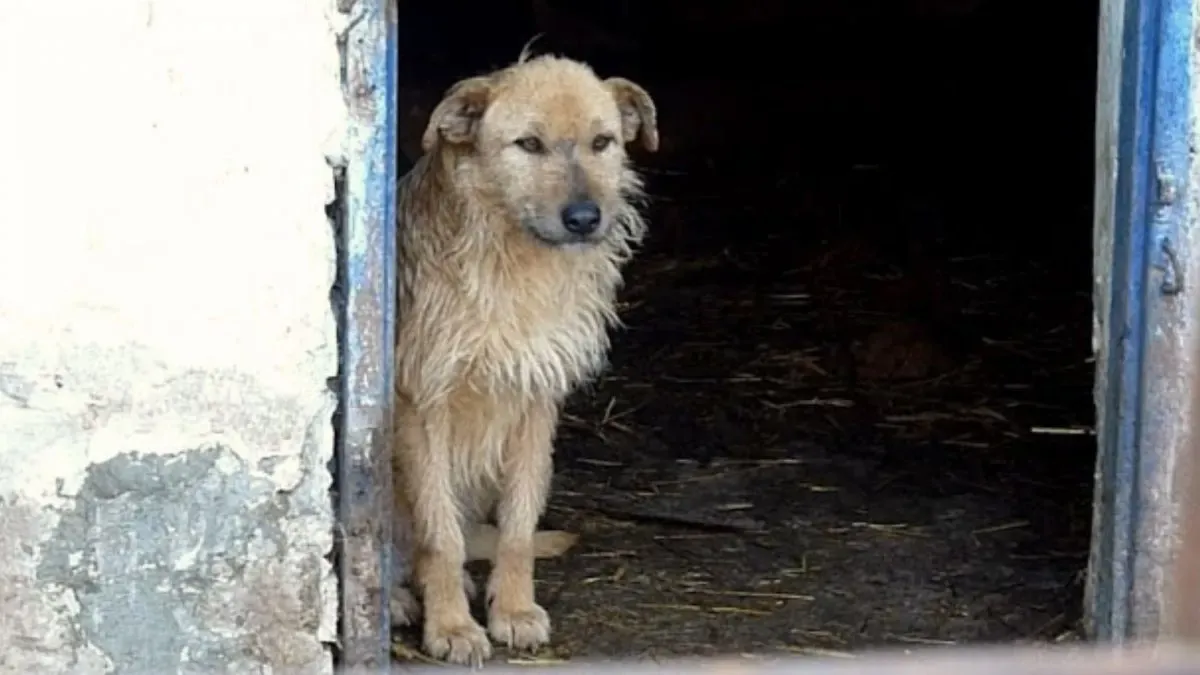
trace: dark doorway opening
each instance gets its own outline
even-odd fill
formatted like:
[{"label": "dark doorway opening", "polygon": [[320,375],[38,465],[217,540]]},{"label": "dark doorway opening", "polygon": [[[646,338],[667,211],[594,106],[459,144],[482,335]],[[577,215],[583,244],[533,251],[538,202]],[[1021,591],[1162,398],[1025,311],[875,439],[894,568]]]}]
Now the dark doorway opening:
[{"label": "dark doorway opening", "polygon": [[888,2],[521,2],[404,3],[400,17],[400,135],[410,156],[440,93],[454,81],[512,61],[530,36],[545,31],[534,50],[562,53],[645,85],[658,102],[663,150],[637,159],[649,179],[651,237],[627,273],[623,331],[616,336],[609,374],[573,398],[559,435],[556,480],[546,525],[583,533],[582,545],[563,559],[538,564],[538,594],[554,620],[556,656],[660,656],[771,651],[849,651],[867,646],[1075,640],[1089,536],[1094,459],[1091,342],[1091,229],[1097,16],[1095,0],[892,0]]}]

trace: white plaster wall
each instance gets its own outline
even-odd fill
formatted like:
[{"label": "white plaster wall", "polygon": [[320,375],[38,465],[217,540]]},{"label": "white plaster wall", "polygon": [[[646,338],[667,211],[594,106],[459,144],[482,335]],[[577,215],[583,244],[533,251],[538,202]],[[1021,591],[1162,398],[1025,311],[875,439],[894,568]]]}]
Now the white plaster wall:
[{"label": "white plaster wall", "polygon": [[0,2],[0,672],[323,672],[332,670],[326,644],[335,637],[335,581],[327,560],[333,527],[329,496],[334,398],[327,381],[336,374],[335,323],[328,298],[335,271],[333,238],[323,207],[334,197],[326,156],[338,154],[344,120],[335,36],[342,23],[332,0],[58,0],[54,2]]}]

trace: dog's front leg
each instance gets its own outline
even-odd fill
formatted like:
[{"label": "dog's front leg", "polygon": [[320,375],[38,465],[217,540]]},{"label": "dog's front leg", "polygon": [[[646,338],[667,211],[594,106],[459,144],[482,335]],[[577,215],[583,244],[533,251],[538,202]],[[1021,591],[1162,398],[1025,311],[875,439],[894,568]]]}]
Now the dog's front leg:
[{"label": "dog's front leg", "polygon": [[510,435],[506,444],[500,496],[496,513],[499,532],[495,561],[488,583],[488,621],[490,634],[497,641],[516,649],[533,649],[549,641],[550,621],[547,612],[536,603],[534,589],[534,537],[538,521],[545,507],[552,475],[552,446],[557,414],[557,405],[545,404],[531,409]]},{"label": "dog's front leg", "polygon": [[402,437],[400,451],[403,463],[404,488],[410,500],[414,541],[414,576],[421,593],[424,613],[423,630],[423,646],[431,656],[453,663],[478,666],[492,655],[492,647],[485,631],[471,616],[467,594],[464,589],[464,567],[466,552],[461,511],[456,495],[451,466],[449,425],[434,421],[413,419],[399,427],[398,432]]}]

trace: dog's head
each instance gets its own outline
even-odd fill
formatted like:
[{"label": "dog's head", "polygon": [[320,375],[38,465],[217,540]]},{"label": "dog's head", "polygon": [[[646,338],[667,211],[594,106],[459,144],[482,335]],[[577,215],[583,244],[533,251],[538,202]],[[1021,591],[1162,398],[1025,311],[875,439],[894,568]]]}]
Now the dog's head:
[{"label": "dog's head", "polygon": [[639,139],[645,148],[654,152],[659,144],[654,102],[641,86],[622,78],[599,79],[587,65],[560,57],[544,56],[525,60],[490,75],[466,79],[453,85],[433,111],[422,139],[423,150],[429,154],[444,145],[460,149],[456,174],[468,183],[469,188],[505,209],[513,222],[544,244],[558,246],[594,243],[606,238],[638,179],[629,168],[625,145]]}]

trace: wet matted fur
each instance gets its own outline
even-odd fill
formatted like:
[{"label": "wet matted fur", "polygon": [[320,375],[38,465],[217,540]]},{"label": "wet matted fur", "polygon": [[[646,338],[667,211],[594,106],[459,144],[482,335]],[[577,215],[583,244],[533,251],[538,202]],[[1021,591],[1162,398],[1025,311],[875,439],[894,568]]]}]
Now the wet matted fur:
[{"label": "wet matted fur", "polygon": [[[555,432],[564,398],[605,366],[623,268],[647,229],[638,209],[643,187],[626,154],[625,145],[638,139],[651,152],[658,147],[656,112],[650,96],[640,86],[621,78],[600,79],[586,64],[555,56],[523,56],[510,67],[455,83],[434,110],[422,139],[424,155],[399,183],[399,288],[394,466],[398,516],[412,525],[413,585],[423,603],[423,646],[432,656],[455,663],[478,664],[491,656],[490,637],[513,648],[533,648],[549,641],[550,619],[534,599],[534,558],[561,554],[576,538],[567,532],[534,532],[549,495]],[[470,615],[464,562],[480,556],[494,561],[487,588],[487,632]],[[393,606],[400,624],[414,620],[416,607],[406,589],[398,585]],[[482,524],[494,513],[496,526]]]}]

